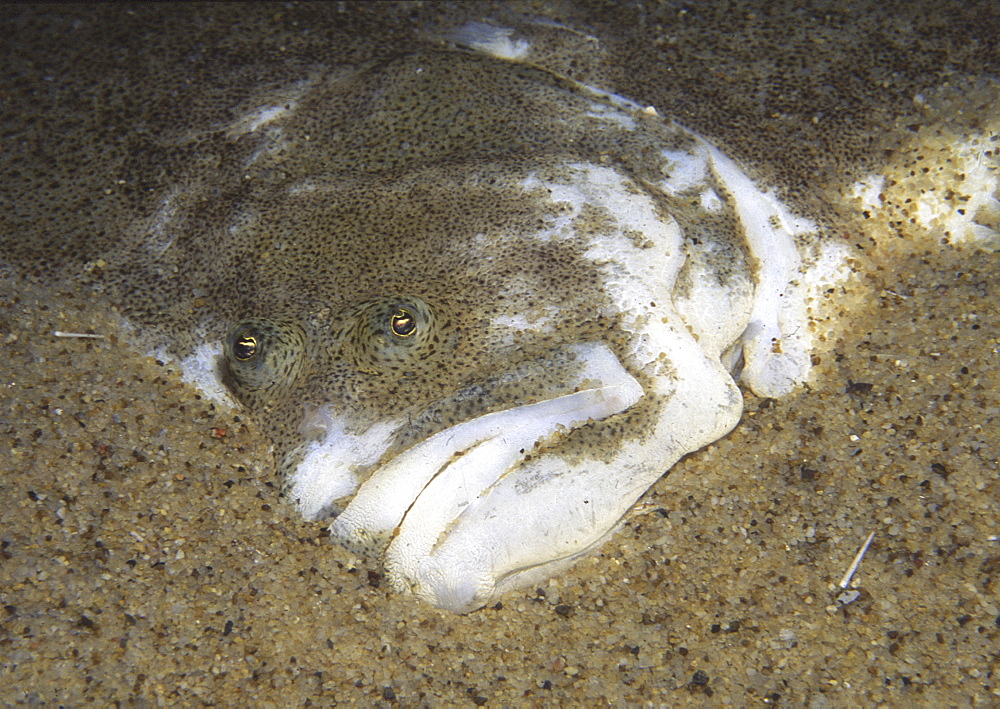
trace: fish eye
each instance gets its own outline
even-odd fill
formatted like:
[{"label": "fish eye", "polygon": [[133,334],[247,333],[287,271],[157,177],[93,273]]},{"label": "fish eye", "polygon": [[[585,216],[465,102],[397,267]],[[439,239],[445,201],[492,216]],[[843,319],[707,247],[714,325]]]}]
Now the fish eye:
[{"label": "fish eye", "polygon": [[442,330],[447,327],[447,321],[440,321],[434,308],[418,296],[399,294],[377,297],[357,304],[343,313],[343,329],[332,333],[332,338],[339,356],[351,362],[359,371],[375,374],[397,371],[412,371],[415,366],[435,355],[441,345]]},{"label": "fish eye", "polygon": [[248,361],[256,357],[259,351],[259,344],[257,336],[250,331],[245,331],[240,334],[234,339],[232,348],[234,357],[239,361],[244,362]]},{"label": "fish eye", "polygon": [[249,318],[231,327],[224,351],[223,380],[230,389],[243,403],[254,406],[270,403],[279,399],[293,387],[306,359],[306,333],[298,324],[259,318]]},{"label": "fish eye", "polygon": [[393,334],[399,337],[403,338],[412,336],[417,331],[417,325],[415,316],[405,308],[400,308],[390,317],[390,329]]}]

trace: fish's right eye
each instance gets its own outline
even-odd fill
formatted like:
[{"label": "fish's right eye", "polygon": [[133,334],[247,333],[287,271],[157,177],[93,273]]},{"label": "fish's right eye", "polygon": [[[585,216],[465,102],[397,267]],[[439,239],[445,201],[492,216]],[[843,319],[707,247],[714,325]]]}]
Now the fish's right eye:
[{"label": "fish's right eye", "polygon": [[442,338],[442,330],[447,328],[447,320],[443,321],[438,318],[435,309],[419,297],[407,295],[379,297],[359,304],[348,316],[351,323],[348,328],[342,353],[362,371],[375,374],[396,371],[410,371],[421,362],[435,355]]},{"label": "fish's right eye", "polygon": [[390,328],[393,334],[399,337],[403,338],[412,336],[417,329],[417,324],[415,315],[404,308],[399,308],[390,319]]}]

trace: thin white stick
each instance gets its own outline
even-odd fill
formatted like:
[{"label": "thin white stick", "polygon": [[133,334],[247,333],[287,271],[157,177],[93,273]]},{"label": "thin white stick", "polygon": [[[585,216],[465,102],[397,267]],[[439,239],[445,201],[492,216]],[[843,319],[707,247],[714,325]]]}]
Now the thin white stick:
[{"label": "thin white stick", "polygon": [[96,334],[66,332],[57,330],[52,332],[55,337],[72,338],[106,339],[104,335]]},{"label": "thin white stick", "polygon": [[850,566],[838,584],[842,589],[846,589],[850,583],[853,576],[857,570],[875,535],[875,531],[872,531],[854,558]]}]

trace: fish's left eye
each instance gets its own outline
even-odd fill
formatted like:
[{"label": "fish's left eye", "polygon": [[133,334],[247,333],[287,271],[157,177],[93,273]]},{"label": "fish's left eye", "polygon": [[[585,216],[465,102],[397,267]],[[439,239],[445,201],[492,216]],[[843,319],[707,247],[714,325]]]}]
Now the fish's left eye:
[{"label": "fish's left eye", "polygon": [[255,357],[259,350],[258,340],[253,334],[246,332],[235,338],[233,344],[233,354],[236,359],[242,362],[248,361]]},{"label": "fish's left eye", "polygon": [[238,323],[230,329],[224,349],[223,380],[236,397],[249,406],[259,406],[277,401],[293,387],[307,357],[306,334],[303,328],[295,323],[253,317]]},{"label": "fish's left eye", "polygon": [[403,308],[399,308],[390,318],[390,329],[393,334],[399,337],[403,338],[412,336],[416,332],[417,326],[415,315]]}]

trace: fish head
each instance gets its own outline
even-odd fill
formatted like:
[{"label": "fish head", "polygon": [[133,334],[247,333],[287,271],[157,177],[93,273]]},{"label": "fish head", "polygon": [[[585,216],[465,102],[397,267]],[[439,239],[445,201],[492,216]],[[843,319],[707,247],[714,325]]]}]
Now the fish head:
[{"label": "fish head", "polygon": [[[268,421],[280,454],[287,491],[307,518],[317,519],[342,510],[341,500],[399,454],[440,433],[482,417],[564,397],[571,417],[573,394],[607,385],[610,402],[614,389],[627,383],[635,400],[641,387],[620,363],[630,345],[618,330],[622,314],[590,252],[603,235],[619,234],[620,226],[579,194],[566,194],[579,204],[553,199],[548,185],[531,169],[478,161],[473,165],[407,172],[404,177],[366,176],[347,185],[343,177],[286,191],[271,221],[256,225],[269,239],[287,242],[272,272],[255,278],[268,284],[267,306],[257,297],[248,316],[235,319],[227,328],[221,365],[222,378],[232,394],[260,419]],[[619,404],[585,406],[588,416],[566,419],[565,428],[606,417]],[[569,185],[590,175],[585,168],[565,166],[551,174]],[[438,469],[464,449],[441,451]]]}]

